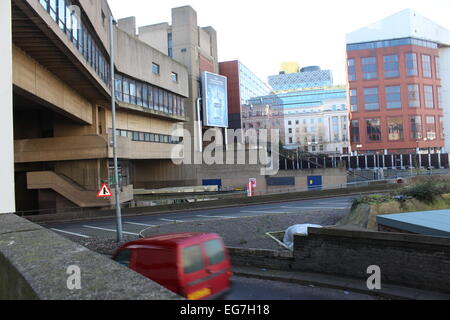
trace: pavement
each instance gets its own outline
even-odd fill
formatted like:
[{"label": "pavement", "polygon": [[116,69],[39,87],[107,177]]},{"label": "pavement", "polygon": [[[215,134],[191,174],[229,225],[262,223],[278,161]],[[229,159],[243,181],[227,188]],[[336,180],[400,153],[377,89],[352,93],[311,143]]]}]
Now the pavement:
[{"label": "pavement", "polygon": [[248,267],[236,267],[233,269],[235,276],[254,278],[290,283],[294,283],[305,286],[311,286],[337,289],[379,297],[383,299],[396,300],[450,300],[450,295],[448,294],[433,292],[389,284],[382,284],[382,290],[369,290],[366,285],[365,281],[360,279],[348,278],[330,275],[297,271],[285,271],[271,270]]}]

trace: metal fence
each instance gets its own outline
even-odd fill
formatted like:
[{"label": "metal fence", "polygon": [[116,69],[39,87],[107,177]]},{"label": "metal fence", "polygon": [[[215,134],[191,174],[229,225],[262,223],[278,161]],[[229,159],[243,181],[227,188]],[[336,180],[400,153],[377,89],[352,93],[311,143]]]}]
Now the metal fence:
[{"label": "metal fence", "polygon": [[357,170],[374,169],[378,168],[387,169],[409,169],[413,168],[418,169],[446,169],[450,168],[449,154],[401,154],[397,155],[373,155],[351,156],[329,157],[289,158],[280,158],[280,170],[300,170],[309,169],[332,168],[338,168],[343,166],[348,170]]}]

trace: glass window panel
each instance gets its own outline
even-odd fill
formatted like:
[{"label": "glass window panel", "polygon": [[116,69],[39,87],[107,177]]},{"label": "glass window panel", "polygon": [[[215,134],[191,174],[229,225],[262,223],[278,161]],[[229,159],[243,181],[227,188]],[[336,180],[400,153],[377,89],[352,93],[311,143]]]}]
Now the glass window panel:
[{"label": "glass window panel", "polygon": [[435,107],[434,104],[434,100],[433,87],[431,86],[425,85],[424,88],[425,106],[425,108],[433,109]]},{"label": "glass window panel", "polygon": [[389,56],[384,56],[384,64],[385,76],[386,78],[390,78],[399,77],[399,59],[398,55],[391,55]]},{"label": "glass window panel", "polygon": [[409,107],[412,108],[420,108],[420,96],[419,85],[408,85],[408,95]]},{"label": "glass window panel", "polygon": [[363,78],[364,80],[368,80],[377,79],[378,75],[377,74],[377,61],[376,57],[367,57],[361,59],[362,64]]},{"label": "glass window panel", "polygon": [[406,56],[406,61],[407,75],[410,76],[418,76],[418,69],[417,58],[417,54],[413,53],[407,53]]},{"label": "glass window panel", "polygon": [[431,62],[431,57],[428,55],[422,55],[422,64],[423,76],[427,78],[431,78],[432,77]]},{"label": "glass window panel", "polygon": [[386,105],[387,109],[398,109],[402,107],[401,102],[401,87],[399,86],[391,86],[385,88],[386,92]]},{"label": "glass window panel", "polygon": [[378,88],[366,88],[364,89],[365,101],[365,109],[369,111],[372,110],[379,110],[379,103]]},{"label": "glass window panel", "polygon": [[429,140],[435,140],[436,138],[436,128],[435,117],[433,116],[426,116],[426,138]]},{"label": "glass window panel", "polygon": [[410,116],[411,132],[411,138],[414,140],[419,140],[423,138],[422,127],[422,120],[420,116],[412,116],[411,118]]},{"label": "glass window panel", "polygon": [[351,138],[353,143],[357,143],[360,142],[360,136],[359,125],[359,121],[357,120],[352,120],[351,123]]},{"label": "glass window panel", "polygon": [[381,137],[381,128],[380,119],[367,119],[366,122],[367,132],[367,136],[368,142],[379,142],[382,140]]}]

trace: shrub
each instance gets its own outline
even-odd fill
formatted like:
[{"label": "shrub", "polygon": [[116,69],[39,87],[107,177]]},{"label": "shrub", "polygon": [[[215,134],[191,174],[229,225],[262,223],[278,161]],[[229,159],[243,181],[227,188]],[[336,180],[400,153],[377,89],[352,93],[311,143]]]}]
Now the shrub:
[{"label": "shrub", "polygon": [[450,180],[444,179],[437,179],[429,178],[425,180],[406,187],[399,190],[397,193],[410,197],[412,197],[420,201],[428,202],[432,202],[439,196],[443,194],[450,193]]}]

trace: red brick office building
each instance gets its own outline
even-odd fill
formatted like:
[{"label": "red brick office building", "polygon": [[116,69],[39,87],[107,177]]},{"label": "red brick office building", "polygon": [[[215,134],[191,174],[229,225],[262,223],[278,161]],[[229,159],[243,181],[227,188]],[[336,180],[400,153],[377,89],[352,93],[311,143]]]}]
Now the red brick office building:
[{"label": "red brick office building", "polygon": [[387,154],[440,152],[445,146],[444,121],[444,105],[442,97],[442,73],[440,55],[442,43],[439,39],[434,39],[427,34],[444,34],[445,28],[433,33],[433,28],[439,28],[427,19],[428,25],[422,24],[424,18],[410,10],[406,10],[377,23],[377,28],[363,28],[347,36],[347,61],[348,71],[352,151],[361,154],[387,153]]}]

